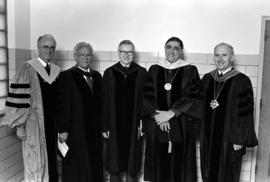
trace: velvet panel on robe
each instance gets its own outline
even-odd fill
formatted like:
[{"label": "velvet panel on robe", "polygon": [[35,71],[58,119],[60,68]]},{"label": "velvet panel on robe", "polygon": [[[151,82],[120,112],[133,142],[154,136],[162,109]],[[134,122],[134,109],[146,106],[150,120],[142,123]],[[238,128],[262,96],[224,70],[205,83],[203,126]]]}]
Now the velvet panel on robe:
[{"label": "velvet panel on robe", "polygon": [[69,148],[69,149],[66,155],[62,160],[62,180],[66,182],[70,181],[71,182],[77,181],[84,182],[101,182],[103,177],[102,172],[102,140],[100,120],[99,118],[101,109],[101,82],[102,78],[100,73],[91,69],[93,92],[91,90],[82,74],[80,74],[77,67],[74,67],[61,73],[58,82],[58,115],[57,119],[58,123],[58,133],[69,132],[68,138],[66,142]]},{"label": "velvet panel on robe", "polygon": [[50,83],[53,83],[56,77],[60,71],[60,68],[52,63],[51,65],[53,74],[50,77],[46,76],[46,72],[36,58],[27,62],[22,65],[16,73],[15,76],[11,82],[5,110],[5,115],[2,120],[1,125],[7,125],[18,130],[20,130],[26,134],[26,139],[22,141],[22,147],[24,167],[24,180],[27,182],[49,182],[48,165],[48,160],[47,155],[45,131],[44,124],[44,116],[43,99],[39,81],[37,71]]},{"label": "velvet panel on robe", "polygon": [[140,122],[140,115],[142,96],[143,84],[146,74],[146,70],[134,62],[130,65],[128,69],[124,69],[119,62],[105,70],[103,77],[103,87],[104,95],[102,117],[103,131],[110,131],[110,136],[107,142],[106,153],[106,169],[111,173],[118,173],[125,170],[130,176],[135,177],[140,167],[141,157],[141,142],[138,138],[138,129]]},{"label": "velvet panel on robe", "polygon": [[[201,83],[198,72],[196,67],[189,65],[177,68],[173,70],[175,77],[172,83],[169,103],[168,105],[167,93],[169,92],[164,89],[164,85],[166,82],[166,69],[158,65],[154,65],[150,67],[146,81],[144,91],[143,107],[142,114],[144,118],[143,121],[143,130],[146,134],[147,138],[146,142],[145,171],[145,180],[149,180],[152,182],[175,181],[180,182],[193,182],[197,180],[196,158],[195,143],[196,128],[198,125],[200,114],[201,87]],[[168,155],[168,140],[169,140],[167,132],[161,131],[159,127],[155,122],[152,116],[156,113],[155,110],[168,110],[170,109],[175,112],[176,116],[170,120],[170,138],[172,142],[172,153]],[[169,175],[166,175],[166,170]]]},{"label": "velvet panel on robe", "polygon": [[56,81],[51,84],[47,83],[38,73],[38,77],[41,89],[43,103],[44,117],[44,123],[46,142],[48,160],[49,176],[49,181],[52,182],[58,182],[57,161],[57,139],[56,122],[55,118],[56,112],[56,103],[57,105],[56,98]]},{"label": "velvet panel on robe", "polygon": [[[204,182],[225,182],[229,181],[234,182],[239,182],[242,159],[242,157],[245,153],[245,147],[250,146],[251,147],[257,145],[257,138],[255,134],[253,121],[254,105],[252,86],[250,80],[246,75],[240,73],[222,82],[216,82],[210,74],[206,74],[203,78],[204,93],[204,97],[202,106],[203,110],[202,114],[200,146],[201,154],[201,169]],[[214,88],[216,94],[220,91],[219,97],[218,98],[219,106],[215,109],[210,108],[210,103],[214,96]],[[244,147],[238,151],[234,151],[233,144],[243,145]]]}]

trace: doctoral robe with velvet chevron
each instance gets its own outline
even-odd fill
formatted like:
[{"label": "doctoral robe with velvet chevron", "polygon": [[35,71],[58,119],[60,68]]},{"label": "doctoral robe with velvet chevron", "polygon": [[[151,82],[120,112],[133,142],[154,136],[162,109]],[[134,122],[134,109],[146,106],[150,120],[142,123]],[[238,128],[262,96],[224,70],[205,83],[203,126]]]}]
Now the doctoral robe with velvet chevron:
[{"label": "doctoral robe with velvet chevron", "polygon": [[111,173],[117,173],[125,171],[129,176],[136,177],[141,165],[141,143],[138,137],[138,128],[140,125],[140,111],[141,109],[143,85],[146,73],[146,69],[133,62],[126,70],[119,62],[105,70],[103,78],[103,89],[104,93],[102,117],[103,131],[110,131],[110,136],[107,143],[106,160],[106,169]]},{"label": "doctoral robe with velvet chevron", "polygon": [[[51,64],[51,73],[48,75],[41,63],[35,58],[29,61],[28,61],[22,65],[11,82],[8,97],[6,103],[5,115],[0,125],[7,125],[18,130],[24,131],[26,134],[26,139],[22,141],[22,147],[24,167],[24,180],[27,182],[49,182],[48,160],[45,131],[45,125],[44,104],[40,81],[42,80],[50,85],[54,84],[56,78],[60,72],[60,68],[52,63]],[[54,121],[46,121],[50,123]]]},{"label": "doctoral robe with velvet chevron", "polygon": [[[152,65],[149,70],[145,85],[144,94],[143,110],[142,111],[144,117],[143,122],[143,130],[146,134],[145,168],[145,180],[153,182],[195,182],[197,179],[196,157],[195,144],[195,138],[196,128],[200,114],[199,102],[201,98],[200,92],[201,92],[200,78],[196,67],[191,65],[186,65],[172,69],[168,69],[158,65]],[[156,110],[161,110],[166,111],[171,110],[175,112],[176,116],[169,120],[170,125],[170,129],[169,133],[162,131],[158,125],[154,121],[153,116],[156,112]],[[172,84],[171,90],[165,90],[164,85],[168,82]],[[168,152],[169,148],[169,139],[172,143],[171,153]]]},{"label": "doctoral robe with velvet chevron", "polygon": [[[201,156],[201,167],[202,177],[204,182],[239,182],[242,158],[246,150],[246,145],[251,147],[257,145],[257,138],[255,134],[253,120],[254,105],[252,85],[250,79],[242,73],[232,70],[225,74],[223,81],[216,81],[217,77],[217,69],[204,76],[202,80],[204,89],[204,97],[202,106],[203,110],[202,114],[201,131],[200,144]],[[214,97],[214,93],[217,97],[218,92],[219,94],[217,100],[219,104],[218,108],[213,109],[209,106]],[[243,145],[242,149],[237,151],[233,150],[233,144]]]}]

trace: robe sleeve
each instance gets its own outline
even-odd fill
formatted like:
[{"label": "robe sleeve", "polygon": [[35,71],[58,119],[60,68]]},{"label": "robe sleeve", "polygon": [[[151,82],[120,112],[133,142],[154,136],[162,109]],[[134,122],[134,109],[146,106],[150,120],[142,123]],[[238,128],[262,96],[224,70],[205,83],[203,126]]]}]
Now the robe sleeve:
[{"label": "robe sleeve", "polygon": [[31,106],[31,101],[30,92],[31,86],[30,82],[31,78],[29,71],[29,67],[30,65],[25,63],[22,66],[16,73],[10,85],[8,95],[6,102],[5,113],[4,117],[1,122],[0,125],[4,125],[8,126],[12,128],[16,128],[22,130],[26,129],[25,128],[25,124],[29,115],[29,111]]},{"label": "robe sleeve", "polygon": [[235,93],[233,98],[235,98],[232,102],[232,103],[234,107],[232,107],[232,113],[230,117],[230,118],[232,122],[230,132],[231,143],[236,144],[243,145],[253,147],[251,146],[256,146],[258,143],[254,128],[254,101],[252,85],[250,80],[247,76],[243,75],[241,79],[237,80],[237,85],[233,85],[237,88],[235,88]]},{"label": "robe sleeve", "polygon": [[[110,70],[106,70],[104,73],[102,81],[102,97],[103,95],[102,104],[102,109],[101,114],[102,112],[101,119],[102,127],[102,131],[105,132],[109,130],[109,124],[110,118],[108,117],[113,117],[110,112],[111,111],[112,103],[111,99],[112,99],[111,95],[114,90],[113,87],[114,83],[113,82],[114,79],[113,78],[112,72]],[[113,111],[112,114],[114,113]]]},{"label": "robe sleeve", "polygon": [[142,127],[143,132],[150,133],[152,133],[156,125],[154,122],[154,121],[153,117],[156,112],[154,111],[159,108],[158,107],[156,101],[156,79],[155,77],[157,73],[157,67],[155,66],[151,66],[148,72],[147,72],[143,90],[143,96],[141,113],[142,119]]},{"label": "robe sleeve", "polygon": [[[171,108],[171,110],[175,113],[175,117],[177,117],[182,114],[197,119],[201,118],[200,117],[200,104],[203,97],[202,94],[202,87],[200,78],[196,67],[194,66],[189,67],[192,68],[189,70],[184,72],[183,84],[187,84],[182,88],[184,88],[182,97],[177,100],[173,104]],[[188,79],[187,80],[187,81],[184,80]]]},{"label": "robe sleeve", "polygon": [[67,72],[69,71],[65,71],[61,73],[60,74],[59,78],[57,81],[57,113],[58,111],[57,118],[57,122],[58,132],[60,133],[65,132],[69,132],[71,128],[72,120],[71,116],[72,112],[71,105],[72,105],[72,101],[71,98],[72,98],[70,90],[70,85],[71,75]]}]

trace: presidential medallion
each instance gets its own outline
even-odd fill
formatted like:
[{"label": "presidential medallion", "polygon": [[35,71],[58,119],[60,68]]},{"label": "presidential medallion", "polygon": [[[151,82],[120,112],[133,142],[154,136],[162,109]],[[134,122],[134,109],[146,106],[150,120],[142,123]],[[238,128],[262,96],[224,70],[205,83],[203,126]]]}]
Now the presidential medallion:
[{"label": "presidential medallion", "polygon": [[164,89],[168,91],[170,91],[172,87],[171,83],[167,83],[164,85]]}]

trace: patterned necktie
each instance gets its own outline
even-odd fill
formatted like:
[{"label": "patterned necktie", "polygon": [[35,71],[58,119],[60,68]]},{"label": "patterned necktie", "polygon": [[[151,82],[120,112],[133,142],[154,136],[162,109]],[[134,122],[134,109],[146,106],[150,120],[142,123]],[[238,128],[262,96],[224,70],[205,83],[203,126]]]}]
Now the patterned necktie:
[{"label": "patterned necktie", "polygon": [[48,63],[45,67],[45,69],[48,75],[50,75],[50,65]]}]

